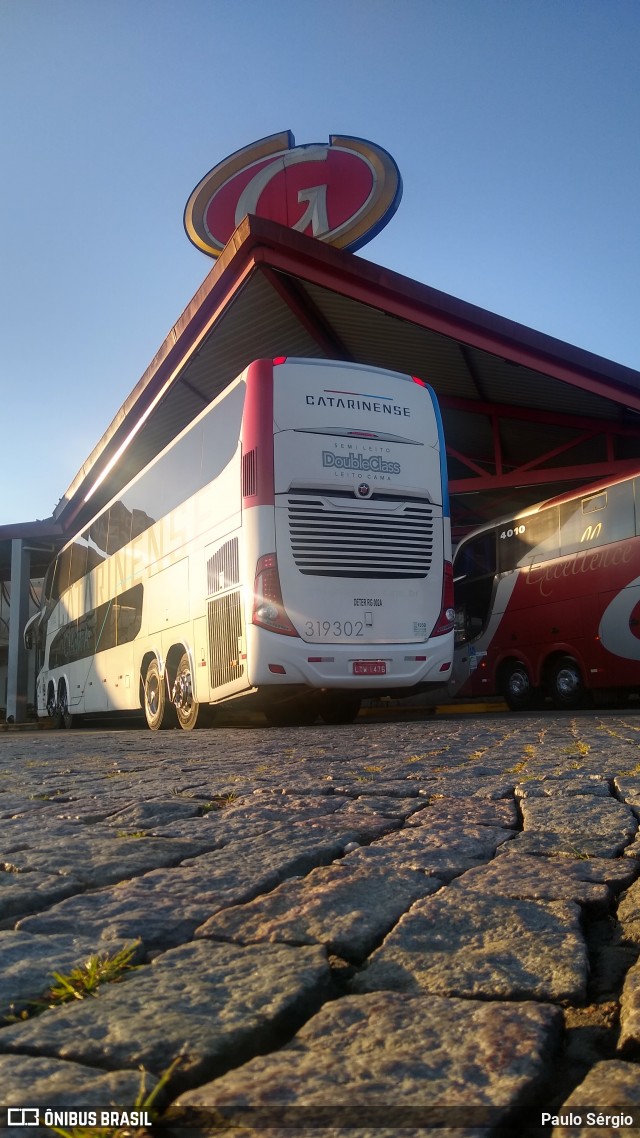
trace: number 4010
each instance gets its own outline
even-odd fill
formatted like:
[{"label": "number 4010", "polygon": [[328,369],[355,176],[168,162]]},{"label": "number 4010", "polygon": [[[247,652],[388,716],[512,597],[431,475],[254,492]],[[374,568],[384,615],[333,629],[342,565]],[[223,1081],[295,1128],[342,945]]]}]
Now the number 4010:
[{"label": "number 4010", "polygon": [[523,524],[506,530],[502,531],[500,535],[500,539],[506,539],[526,533],[526,526]]}]

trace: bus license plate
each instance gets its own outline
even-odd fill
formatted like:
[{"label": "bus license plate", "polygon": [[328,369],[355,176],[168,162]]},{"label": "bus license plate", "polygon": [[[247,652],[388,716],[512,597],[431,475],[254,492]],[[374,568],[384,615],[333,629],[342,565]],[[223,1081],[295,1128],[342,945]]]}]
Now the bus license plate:
[{"label": "bus license plate", "polygon": [[353,665],[353,673],[356,675],[385,675],[387,669],[385,661],[355,661]]}]

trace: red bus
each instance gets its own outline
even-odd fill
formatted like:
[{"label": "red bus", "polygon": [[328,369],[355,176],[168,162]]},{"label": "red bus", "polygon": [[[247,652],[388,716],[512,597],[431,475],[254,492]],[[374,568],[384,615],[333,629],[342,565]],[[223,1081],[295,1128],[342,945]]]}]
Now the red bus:
[{"label": "red bus", "polygon": [[477,528],[460,543],[453,558],[456,617],[456,650],[450,692],[459,696],[502,695],[512,710],[526,709],[548,696],[557,708],[575,709],[610,695],[640,691],[640,474],[606,480],[530,507],[515,516]]}]

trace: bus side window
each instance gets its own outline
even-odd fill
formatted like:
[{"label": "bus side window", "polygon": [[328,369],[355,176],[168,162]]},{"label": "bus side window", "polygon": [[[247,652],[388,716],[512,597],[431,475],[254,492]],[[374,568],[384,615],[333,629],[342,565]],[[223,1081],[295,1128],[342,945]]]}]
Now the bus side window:
[{"label": "bus side window", "polygon": [[86,572],[88,547],[82,538],[77,538],[71,548],[71,563],[69,583],[74,584],[84,576]]},{"label": "bus side window", "polygon": [[559,555],[559,524],[557,507],[550,507],[542,510],[538,513],[517,518],[511,522],[500,525],[497,530],[498,554],[499,572],[507,572],[536,563],[549,560]]},{"label": "bus side window", "polygon": [[625,539],[635,535],[635,525],[633,483],[629,480],[609,487],[604,491],[568,502],[561,507],[561,551],[563,555]]},{"label": "bus side window", "polygon": [[42,591],[42,595],[45,606],[52,596],[54,575],[55,571],[56,562],[55,560],[50,563],[46,572]]},{"label": "bus side window", "polygon": [[57,560],[53,591],[53,596],[55,600],[59,600],[70,584],[70,575],[72,556],[72,547],[68,547],[60,553]]},{"label": "bus side window", "polygon": [[496,568],[495,541],[495,532],[491,530],[470,541],[461,545],[456,553],[455,564],[455,578],[471,579],[495,574]]}]

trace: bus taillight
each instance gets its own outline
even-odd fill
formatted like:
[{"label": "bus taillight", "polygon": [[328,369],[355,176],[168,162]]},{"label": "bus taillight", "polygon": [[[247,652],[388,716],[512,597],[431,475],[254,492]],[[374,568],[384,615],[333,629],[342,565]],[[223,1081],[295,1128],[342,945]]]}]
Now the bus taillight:
[{"label": "bus taillight", "polygon": [[270,553],[259,558],[256,568],[252,617],[252,623],[259,626],[281,634],[295,636],[299,635],[289,618],[284,608],[277,564],[276,553]]},{"label": "bus taillight", "polygon": [[441,611],[437,622],[431,634],[432,637],[443,635],[453,631],[455,616],[454,600],[453,577],[453,568],[451,562],[445,561],[444,566],[442,600]]}]

